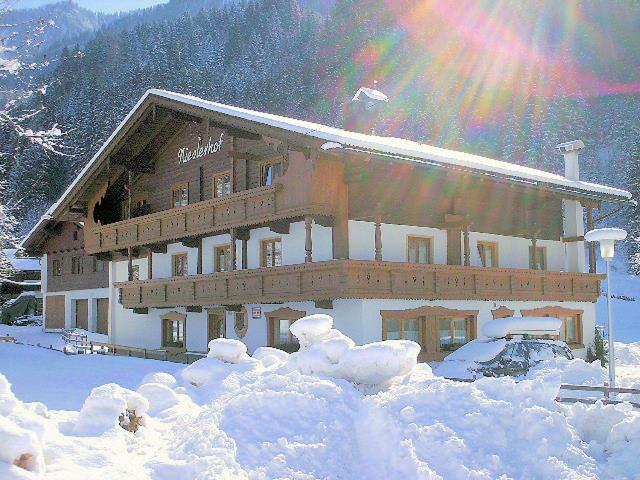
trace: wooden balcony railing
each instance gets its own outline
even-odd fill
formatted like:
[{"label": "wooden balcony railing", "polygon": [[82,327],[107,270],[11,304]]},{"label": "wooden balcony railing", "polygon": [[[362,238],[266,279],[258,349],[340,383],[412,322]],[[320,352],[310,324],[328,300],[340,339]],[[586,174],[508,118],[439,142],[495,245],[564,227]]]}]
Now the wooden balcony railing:
[{"label": "wooden balcony railing", "polygon": [[345,260],[330,261],[202,275],[117,283],[116,287],[121,289],[122,305],[129,308],[222,305],[295,301],[317,301],[350,298],[387,298],[432,300],[441,299],[466,300],[503,300],[596,301],[600,293],[600,285],[603,275],[532,270],[484,268],[443,265],[425,265],[389,262]]},{"label": "wooden balcony railing", "polygon": [[137,217],[103,226],[93,227],[88,225],[85,234],[85,250],[91,254],[122,250],[126,248],[173,241],[188,237],[221,232],[234,227],[247,226],[307,214],[330,214],[330,208],[325,206],[310,206],[306,208],[294,208],[277,202],[277,195],[282,188],[281,184],[247,190],[222,197],[196,203],[186,206]]}]

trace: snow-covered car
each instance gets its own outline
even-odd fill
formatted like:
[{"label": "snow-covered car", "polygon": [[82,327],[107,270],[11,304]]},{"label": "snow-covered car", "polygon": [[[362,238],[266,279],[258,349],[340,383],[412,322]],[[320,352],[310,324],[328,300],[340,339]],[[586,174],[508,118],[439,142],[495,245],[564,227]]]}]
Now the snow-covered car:
[{"label": "snow-covered car", "polygon": [[512,317],[488,322],[483,329],[483,333],[491,338],[474,340],[464,345],[446,357],[442,363],[435,368],[435,373],[444,377],[466,379],[487,376],[518,376],[525,375],[533,367],[543,361],[555,358],[574,359],[573,355],[566,343],[551,338],[556,337],[562,321],[554,318],[518,317]]}]

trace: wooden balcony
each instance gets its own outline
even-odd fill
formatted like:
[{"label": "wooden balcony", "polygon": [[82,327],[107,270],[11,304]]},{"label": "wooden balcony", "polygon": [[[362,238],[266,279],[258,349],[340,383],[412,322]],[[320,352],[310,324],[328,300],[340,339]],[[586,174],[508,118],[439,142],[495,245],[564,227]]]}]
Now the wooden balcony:
[{"label": "wooden balcony", "polygon": [[333,260],[287,266],[183,277],[116,283],[116,287],[121,289],[123,305],[128,308],[223,305],[296,301],[318,301],[351,298],[386,298],[436,300],[441,299],[464,300],[517,300],[582,301],[595,302],[600,294],[600,282],[605,275],[530,270],[484,268],[443,265],[424,265],[388,262],[345,260]]},{"label": "wooden balcony", "polygon": [[281,184],[252,189],[182,207],[158,212],[98,227],[88,227],[85,233],[85,250],[91,254],[123,250],[127,248],[174,241],[193,236],[201,236],[223,232],[231,228],[256,225],[272,221],[295,217],[308,214],[331,215],[331,207],[322,205],[313,205],[303,208],[286,206],[286,202],[280,200]]}]

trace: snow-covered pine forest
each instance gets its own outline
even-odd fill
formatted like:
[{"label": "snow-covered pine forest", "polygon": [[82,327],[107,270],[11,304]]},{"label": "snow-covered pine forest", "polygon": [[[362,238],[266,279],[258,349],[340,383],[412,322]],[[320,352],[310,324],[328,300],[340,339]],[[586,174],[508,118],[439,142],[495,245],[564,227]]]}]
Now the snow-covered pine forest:
[{"label": "snow-covered pine forest", "polygon": [[[378,132],[559,171],[562,161],[552,148],[560,142],[580,137],[588,145],[582,156],[583,177],[640,191],[635,185],[640,129],[637,75],[640,47],[633,37],[640,22],[640,8],[634,2],[624,3],[614,12],[598,1],[580,3],[580,19],[570,40],[553,36],[563,9],[571,7],[551,1],[514,6],[513,27],[529,36],[541,58],[501,58],[500,44],[507,37],[493,34],[500,72],[482,71],[485,62],[466,33],[446,28],[446,17],[430,12],[429,18],[421,18],[417,0],[394,2],[391,16],[381,0],[340,0],[326,3],[297,0],[252,0],[248,2],[173,1],[168,4],[126,15],[93,18],[94,24],[78,28],[65,16],[64,40],[67,44],[60,52],[50,51],[61,42],[45,41],[48,68],[36,74],[41,89],[28,100],[30,107],[44,109],[33,121],[34,130],[53,124],[73,130],[66,141],[72,155],[43,154],[37,146],[21,141],[16,155],[3,159],[9,183],[1,201],[18,206],[16,213],[23,233],[56,198],[146,89],[158,87],[260,110],[341,125],[343,105],[359,86],[376,83],[391,98]],[[461,97],[462,80],[454,80],[464,73],[492,87],[491,109],[486,108],[488,98]],[[600,51],[589,33],[593,25],[612,39],[615,57]],[[2,132],[2,142],[16,143],[10,132]],[[37,16],[47,16],[47,8],[38,10]],[[51,6],[52,20],[61,15]],[[631,211],[627,220],[636,223]]]}]

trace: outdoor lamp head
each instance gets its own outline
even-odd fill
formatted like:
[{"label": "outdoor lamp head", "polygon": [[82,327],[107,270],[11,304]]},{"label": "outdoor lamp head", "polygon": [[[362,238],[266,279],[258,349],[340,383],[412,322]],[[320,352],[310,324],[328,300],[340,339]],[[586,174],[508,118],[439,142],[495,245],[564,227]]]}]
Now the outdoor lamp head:
[{"label": "outdoor lamp head", "polygon": [[591,242],[596,241],[600,243],[600,250],[602,258],[606,261],[610,261],[615,256],[615,240],[624,240],[628,234],[625,230],[617,228],[603,228],[589,231],[585,235],[585,240]]}]

